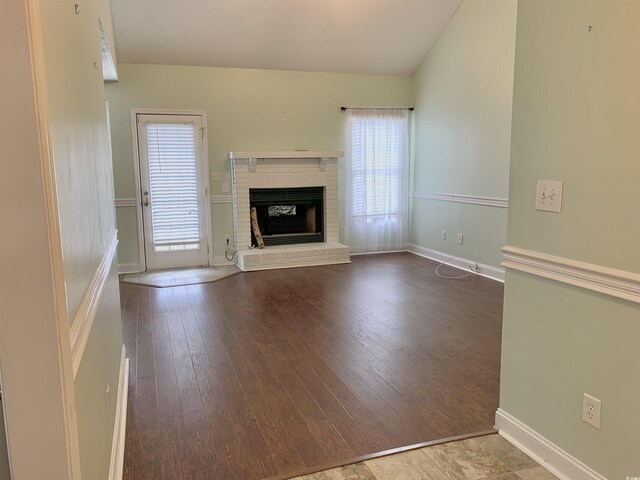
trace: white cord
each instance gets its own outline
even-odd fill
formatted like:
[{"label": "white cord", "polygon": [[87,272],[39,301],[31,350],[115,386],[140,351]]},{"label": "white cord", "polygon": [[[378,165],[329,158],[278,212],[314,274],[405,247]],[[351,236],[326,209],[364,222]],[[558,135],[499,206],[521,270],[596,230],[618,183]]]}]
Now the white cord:
[{"label": "white cord", "polygon": [[[473,270],[471,266],[467,267],[471,270],[471,273],[455,276],[449,276],[443,275],[439,273],[439,269],[443,266],[447,264],[452,260],[463,257],[461,256],[453,256],[441,262],[435,269],[435,273],[438,277],[446,279],[460,279],[469,277],[478,273]],[[453,267],[456,268],[458,267]]]},{"label": "white cord", "polygon": [[[237,252],[237,250],[235,247],[231,247],[227,241],[227,245],[225,251],[225,257],[228,261],[232,262]],[[231,249],[233,253],[232,254],[230,259],[229,257],[229,252]]]}]

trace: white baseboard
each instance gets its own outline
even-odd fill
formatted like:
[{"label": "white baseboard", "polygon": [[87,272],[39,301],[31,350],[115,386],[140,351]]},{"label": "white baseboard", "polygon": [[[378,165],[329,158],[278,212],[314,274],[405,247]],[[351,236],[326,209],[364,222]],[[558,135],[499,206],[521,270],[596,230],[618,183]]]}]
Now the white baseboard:
[{"label": "white baseboard", "polygon": [[225,256],[216,256],[214,257],[213,258],[213,266],[236,265],[236,261],[235,261],[237,257],[234,257],[233,261],[228,261]]},{"label": "white baseboard", "polygon": [[505,411],[498,409],[495,418],[495,427],[501,436],[528,455],[561,480],[607,480],[604,476],[599,474],[576,458],[572,456],[550,441]]},{"label": "white baseboard", "polygon": [[476,265],[478,266],[477,274],[490,279],[504,283],[505,273],[503,269],[480,263],[470,260],[462,258],[456,258],[452,259],[453,255],[434,250],[414,244],[408,244],[408,251],[415,254],[435,261],[442,262],[446,261],[448,265],[469,272],[470,268]]},{"label": "white baseboard", "polygon": [[109,480],[121,480],[123,475],[124,453],[127,411],[129,373],[129,360],[126,356],[126,351],[124,345],[122,349],[117,400],[116,407],[116,412],[113,435],[109,476]]},{"label": "white baseboard", "polygon": [[357,251],[357,248],[354,252],[353,247],[350,255],[352,256],[369,255],[381,254],[394,253],[401,253],[409,251],[407,249],[395,250],[370,251],[369,252]]},{"label": "white baseboard", "polygon": [[118,264],[118,274],[141,273],[142,271],[140,263],[122,263]]}]

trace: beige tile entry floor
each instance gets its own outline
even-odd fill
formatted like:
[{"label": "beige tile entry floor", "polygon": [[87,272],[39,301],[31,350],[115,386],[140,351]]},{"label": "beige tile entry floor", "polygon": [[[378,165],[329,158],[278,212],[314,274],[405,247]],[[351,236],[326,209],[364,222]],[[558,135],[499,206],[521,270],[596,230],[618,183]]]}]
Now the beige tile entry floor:
[{"label": "beige tile entry floor", "polygon": [[492,434],[408,451],[296,478],[291,480],[482,480],[558,480],[552,474],[497,434]]},{"label": "beige tile entry floor", "polygon": [[224,266],[159,270],[130,274],[126,274],[121,277],[121,282],[153,287],[170,287],[214,282],[241,272],[239,268],[235,265],[224,265]]}]

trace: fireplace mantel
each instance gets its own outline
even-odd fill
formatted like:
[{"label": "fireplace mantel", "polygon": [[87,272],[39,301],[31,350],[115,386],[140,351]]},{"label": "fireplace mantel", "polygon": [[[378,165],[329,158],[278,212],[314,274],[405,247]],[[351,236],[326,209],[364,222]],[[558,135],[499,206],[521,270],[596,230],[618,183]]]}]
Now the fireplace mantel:
[{"label": "fireplace mantel", "polygon": [[[292,150],[288,151],[229,151],[232,176],[232,190],[235,240],[237,249],[237,264],[243,271],[341,263],[349,263],[349,247],[339,244],[338,205],[338,159],[344,155],[342,151]],[[322,187],[324,192],[324,242],[318,243],[295,244],[282,246],[268,246],[263,249],[251,248],[250,210],[250,189],[267,189],[298,188],[303,187]]]},{"label": "fireplace mantel", "polygon": [[235,151],[229,152],[229,157],[231,160],[236,159],[307,159],[332,158],[340,158],[344,156],[344,151],[325,151],[303,150],[291,150],[289,151]]}]

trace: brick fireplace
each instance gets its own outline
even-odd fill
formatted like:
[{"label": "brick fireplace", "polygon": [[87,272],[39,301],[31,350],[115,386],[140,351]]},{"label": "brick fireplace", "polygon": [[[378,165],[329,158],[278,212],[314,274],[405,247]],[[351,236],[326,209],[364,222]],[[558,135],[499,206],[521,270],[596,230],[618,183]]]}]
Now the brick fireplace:
[{"label": "brick fireplace", "polygon": [[[241,270],[247,271],[304,266],[350,263],[349,248],[339,243],[338,206],[338,173],[337,160],[344,155],[339,151],[237,151],[229,153],[232,170],[234,230],[237,249],[237,264]],[[250,207],[254,205],[259,213],[260,234],[264,234],[266,246],[262,249],[256,248],[256,241],[252,234],[250,215]]]}]

